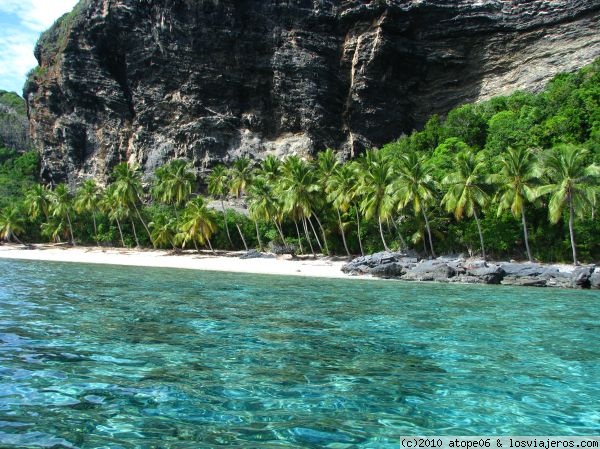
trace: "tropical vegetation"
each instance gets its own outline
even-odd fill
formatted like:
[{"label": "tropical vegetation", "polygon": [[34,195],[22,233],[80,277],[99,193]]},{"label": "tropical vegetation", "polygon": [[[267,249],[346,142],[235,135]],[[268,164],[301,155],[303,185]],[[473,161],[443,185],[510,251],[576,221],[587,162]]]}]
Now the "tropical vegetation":
[{"label": "tropical vegetation", "polygon": [[271,155],[259,161],[242,156],[229,166],[217,166],[205,177],[200,177],[191,162],[178,158],[159,168],[152,178],[143,178],[138,166],[122,163],[115,166],[110,180],[104,187],[89,179],[77,187],[60,184],[50,187],[31,182],[33,156],[0,151],[0,188],[9,200],[0,201],[0,236],[7,240],[37,241],[42,238],[71,243],[169,248],[247,249],[253,248],[313,254],[361,254],[382,250],[410,250],[431,256],[442,253],[465,253],[497,258],[513,257],[549,261],[591,261],[600,259],[600,222],[597,218],[600,172],[600,60],[576,73],[559,75],[539,94],[520,92],[479,103],[463,105],[449,112],[445,120],[433,115],[422,129],[378,149],[367,150],[355,160],[343,161],[330,149],[318,153],[315,159],[290,156],[280,160]]}]

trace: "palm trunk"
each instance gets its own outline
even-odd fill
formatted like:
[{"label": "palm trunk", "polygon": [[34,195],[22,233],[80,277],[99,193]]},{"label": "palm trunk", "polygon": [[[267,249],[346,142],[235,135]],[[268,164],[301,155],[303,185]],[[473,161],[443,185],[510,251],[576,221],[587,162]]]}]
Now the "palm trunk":
[{"label": "palm trunk", "polygon": [[246,241],[242,232],[238,224],[236,222],[236,226],[240,236],[243,242],[244,247],[246,251],[248,251],[248,247]]},{"label": "palm trunk", "polygon": [[380,236],[384,246],[385,251],[390,251],[390,250],[385,240],[383,231],[382,222],[380,217],[378,217],[378,222],[379,226]]},{"label": "palm trunk", "polygon": [[532,258],[529,245],[528,238],[528,234],[526,221],[525,214],[525,208],[523,205],[522,214],[522,223],[524,235],[525,244],[527,255],[529,261],[532,262]]},{"label": "palm trunk", "polygon": [[402,236],[399,228],[395,220],[392,219],[392,222],[398,236],[401,242],[403,251],[404,249],[405,251],[408,247],[405,241]]},{"label": "palm trunk", "polygon": [[140,247],[138,238],[136,229],[133,218],[130,218],[131,223],[135,240],[136,242],[136,247],[138,248]]},{"label": "palm trunk", "polygon": [[574,265],[578,265],[575,239],[574,230],[574,209],[572,200],[569,196],[569,228],[573,259]]},{"label": "palm trunk", "polygon": [[425,220],[427,232],[428,234],[429,243],[432,256],[434,258],[436,257],[435,252],[433,248],[432,237],[429,223],[428,218],[426,212],[424,208],[422,208],[423,215]]},{"label": "palm trunk", "polygon": [[116,220],[119,232],[122,245],[122,247],[125,247],[124,239],[120,222],[117,218]]},{"label": "palm trunk", "polygon": [[303,217],[303,222],[305,234],[307,239],[312,253],[314,258],[316,258],[316,254],[309,235],[306,217]]},{"label": "palm trunk", "polygon": [[207,240],[207,245],[208,243],[209,248],[213,254],[215,253],[214,248],[213,250],[212,244],[209,238],[205,239]]},{"label": "palm trunk", "polygon": [[308,217],[308,223],[309,223],[318,245],[321,253],[324,253],[324,250],[317,233],[311,220],[310,221],[310,217]]},{"label": "palm trunk", "polygon": [[323,227],[321,222],[316,214],[314,214],[314,216],[317,221],[322,234],[324,247],[325,247],[325,251],[327,255],[330,255],[330,251],[329,250],[327,241],[325,231]]},{"label": "palm trunk", "polygon": [[357,206],[355,209],[357,222],[357,235],[359,243],[360,250],[361,252],[361,256],[362,256],[366,255],[364,253],[361,236],[360,219],[360,218]]},{"label": "palm trunk", "polygon": [[301,240],[300,231],[298,225],[297,220],[294,220],[295,226],[296,228],[298,241],[301,254],[305,253],[304,252],[303,247]]},{"label": "palm trunk", "polygon": [[231,248],[234,246],[232,240],[228,226],[227,218],[223,200],[221,200],[221,203],[224,220],[225,227],[228,238]]},{"label": "palm trunk", "polygon": [[70,234],[71,238],[71,242],[73,246],[76,246],[74,238],[72,225],[70,217],[70,215],[67,211],[67,216],[69,227]]},{"label": "palm trunk", "polygon": [[479,234],[482,254],[484,260],[486,260],[486,255],[484,246],[484,242],[480,221],[477,214],[476,208],[474,208],[474,215],[476,222]]},{"label": "palm trunk", "polygon": [[142,218],[138,208],[136,204],[134,202],[134,207],[136,211],[138,218],[142,224],[147,233],[150,240],[151,243],[152,241],[152,237],[150,232],[146,224]]},{"label": "palm trunk", "polygon": [[92,211],[93,222],[94,228],[94,239],[96,242],[97,246],[100,246],[97,237],[97,224],[94,211],[93,213]]},{"label": "palm trunk", "polygon": [[262,251],[263,249],[262,241],[261,241],[259,229],[257,221],[255,220],[254,222],[255,226],[258,243],[259,247],[259,251]]},{"label": "palm trunk", "polygon": [[347,254],[349,256],[351,255],[348,248],[346,240],[345,234],[342,223],[341,216],[339,208],[336,208],[337,213],[338,217],[339,226],[342,237],[344,247]]},{"label": "palm trunk", "polygon": [[281,226],[277,221],[276,219],[273,219],[273,221],[275,225],[282,240],[282,244],[285,245],[285,237]]}]

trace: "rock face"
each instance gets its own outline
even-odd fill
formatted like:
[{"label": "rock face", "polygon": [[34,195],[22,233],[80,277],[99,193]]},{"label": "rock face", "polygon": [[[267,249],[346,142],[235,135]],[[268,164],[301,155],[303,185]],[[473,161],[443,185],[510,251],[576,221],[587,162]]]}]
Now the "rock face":
[{"label": "rock face", "polygon": [[188,157],[199,169],[246,154],[260,159],[267,154],[311,153],[330,146],[350,157],[367,147],[386,143],[420,125],[433,113],[444,113],[456,105],[523,88],[537,90],[555,73],[577,69],[600,55],[600,0],[289,0],[81,0],[72,13],[65,16],[43,35],[35,51],[40,65],[29,79],[24,93],[28,102],[31,134],[43,158],[42,177],[55,182],[92,175],[102,180],[116,163],[125,159],[140,163],[148,173],[172,157]]}]

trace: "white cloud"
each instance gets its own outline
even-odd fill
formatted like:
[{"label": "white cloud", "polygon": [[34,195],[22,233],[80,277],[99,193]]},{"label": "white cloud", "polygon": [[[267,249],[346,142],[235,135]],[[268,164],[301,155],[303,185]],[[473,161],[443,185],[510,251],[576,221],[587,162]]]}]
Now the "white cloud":
[{"label": "white cloud", "polygon": [[78,3],[78,0],[3,0],[0,4],[0,12],[4,12],[9,14],[13,14],[18,17],[21,24],[31,30],[38,32],[42,32],[51,26],[55,20],[67,12],[71,11],[74,6]]},{"label": "white cloud", "polygon": [[38,64],[33,55],[34,48],[40,33],[48,28],[62,15],[72,10],[78,0],[0,0],[0,45],[0,89],[15,91],[20,93],[25,80],[26,73]]}]

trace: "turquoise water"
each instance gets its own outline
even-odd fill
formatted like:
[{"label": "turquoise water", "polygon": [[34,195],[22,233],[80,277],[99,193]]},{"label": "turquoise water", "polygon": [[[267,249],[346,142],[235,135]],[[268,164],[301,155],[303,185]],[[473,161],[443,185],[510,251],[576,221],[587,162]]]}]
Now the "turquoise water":
[{"label": "turquoise water", "polygon": [[600,433],[600,292],[281,277],[33,262],[0,261],[0,448],[220,448],[398,448],[399,435],[466,434],[559,435]]}]

